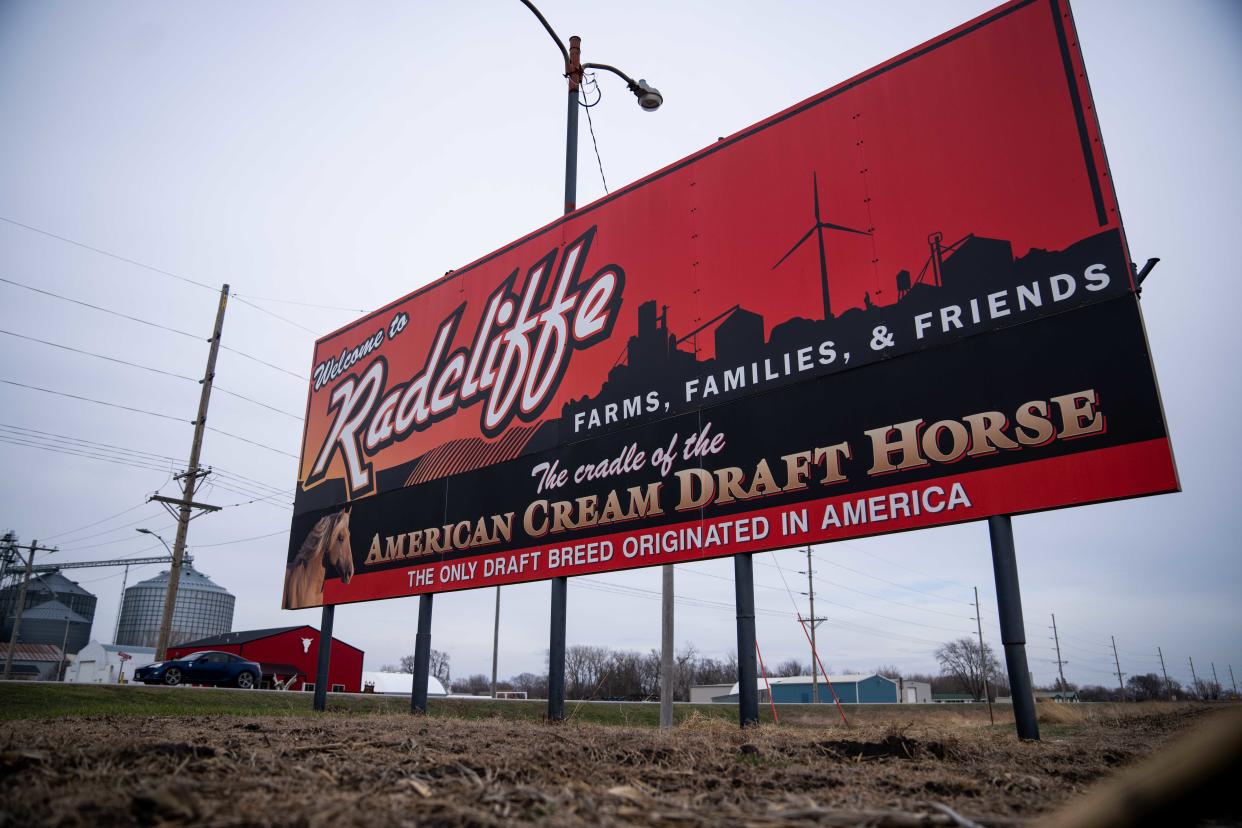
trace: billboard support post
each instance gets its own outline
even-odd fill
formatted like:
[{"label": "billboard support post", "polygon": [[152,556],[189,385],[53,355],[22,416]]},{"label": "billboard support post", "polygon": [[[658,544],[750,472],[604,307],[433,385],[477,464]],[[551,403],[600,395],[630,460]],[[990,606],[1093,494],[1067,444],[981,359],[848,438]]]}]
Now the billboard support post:
[{"label": "billboard support post", "polygon": [[673,671],[674,651],[674,565],[667,564],[662,567],[662,620],[661,643],[660,692],[660,727],[666,729],[671,728],[674,722],[673,703],[675,684]]},{"label": "billboard support post", "polygon": [[[552,578],[547,719],[553,722],[562,721],[564,713],[564,672],[566,639],[567,577]],[[579,90],[582,74],[580,59],[580,36],[571,36],[566,62],[566,74],[568,85],[564,202],[564,214],[572,213],[576,207],[576,190]]]},{"label": "billboard support post", "polygon": [[313,711],[324,712],[326,707],[326,693],[328,688],[329,676],[330,657],[335,605],[325,604],[322,609],[319,646],[318,651],[315,688],[313,700]]},{"label": "billboard support post", "polygon": [[758,690],[758,673],[755,649],[756,638],[753,571],[753,553],[744,553],[734,556],[736,614],[737,624],[739,688],[738,697],[740,727],[744,727],[759,724]]},{"label": "billboard support post", "polygon": [[1025,635],[1011,517],[1007,515],[991,516],[988,523],[993,561],[999,619],[1018,737],[1023,740],[1040,740],[1032,685],[1025,647]]},{"label": "billboard support post", "polygon": [[564,718],[566,617],[567,591],[567,578],[563,576],[551,578],[551,603],[548,698],[547,717],[549,721],[558,722]]},{"label": "billboard support post", "polygon": [[420,595],[414,659],[413,682],[411,701],[411,713],[422,715],[427,713],[427,704],[431,642],[431,625],[434,593],[427,593]]}]

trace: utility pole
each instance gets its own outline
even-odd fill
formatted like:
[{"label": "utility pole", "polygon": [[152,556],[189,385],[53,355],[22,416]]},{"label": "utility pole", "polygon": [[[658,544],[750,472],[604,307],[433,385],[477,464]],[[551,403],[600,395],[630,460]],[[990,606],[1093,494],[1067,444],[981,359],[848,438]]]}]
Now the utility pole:
[{"label": "utility pole", "polygon": [[70,619],[68,614],[65,615],[65,624],[61,650],[61,655],[58,673],[58,680],[63,682],[67,669],[67,659],[66,655],[67,643],[70,627]]},{"label": "utility pole", "polygon": [[1238,695],[1237,687],[1232,668],[1232,665],[1229,665],[1229,671],[1231,679],[1231,684],[1233,689],[1233,693],[1235,697]]},{"label": "utility pole", "polygon": [[980,662],[980,669],[984,692],[984,697],[988,707],[990,724],[994,725],[994,715],[987,678],[987,662],[981,628],[981,615],[979,605],[977,585],[974,590],[976,615]]},{"label": "utility pole", "polygon": [[1059,643],[1059,637],[1056,624],[1055,613],[1051,614],[1052,622],[1052,628],[1054,635],[1054,640],[1057,657],[1056,661],[1058,668],[1060,680],[1060,689],[1062,693],[1068,691],[1068,685],[1064,676],[1063,669],[1064,664],[1069,663],[1062,659]]},{"label": "utility pole", "polygon": [[501,595],[501,588],[498,584],[495,588],[494,638],[493,643],[492,676],[491,679],[491,696],[494,700],[497,696],[498,660],[499,622]]},{"label": "utility pole", "polygon": [[14,554],[14,549],[16,540],[11,530],[0,539],[0,577],[0,589],[4,588],[7,577],[9,565]]},{"label": "utility pole", "polygon": [[1220,692],[1220,685],[1214,664],[1214,662],[1210,662],[1213,676],[1213,691],[1219,698]]},{"label": "utility pole", "polygon": [[120,594],[121,598],[118,607],[114,631],[114,645],[118,643],[119,633],[119,626],[124,605],[125,592],[127,583],[129,564],[125,564],[124,571]]},{"label": "utility pole", "polygon": [[1116,673],[1119,683],[1119,690],[1121,694],[1122,703],[1126,701],[1126,695],[1123,680],[1123,674],[1120,669],[1119,660],[1114,636],[1110,636],[1112,643],[1112,647],[1114,654],[1116,669]]},{"label": "utility pole", "polygon": [[675,596],[674,565],[667,564],[662,567],[662,648],[660,692],[660,726],[664,729],[671,729],[674,723],[673,708],[673,699],[675,691],[675,679],[673,667],[674,657],[674,600]]},{"label": "utility pole", "polygon": [[1192,674],[1192,686],[1196,695],[1200,694],[1200,689],[1199,684],[1193,663],[1193,657],[1188,657],[1189,664]]},{"label": "utility pole", "polygon": [[38,547],[37,539],[30,544],[23,578],[14,612],[14,621],[6,653],[3,677],[6,681],[11,678],[12,664],[16,645],[18,641],[22,616],[25,609],[25,601],[33,568],[34,556],[37,551],[56,552],[55,548]]},{"label": "utility pole", "polygon": [[226,284],[221,287],[217,314],[211,339],[205,374],[201,382],[201,391],[191,450],[186,471],[177,477],[183,481],[183,496],[179,500],[156,495],[149,498],[162,503],[173,513],[172,505],[179,507],[175,515],[178,522],[164,604],[155,655],[157,661],[164,661],[171,634],[171,628],[189,525],[195,509],[205,512],[218,511],[219,507],[194,502],[193,498],[199,478],[209,472],[200,469],[199,462],[208,409],[222,333],[222,329],[230,287]]},{"label": "utility pole", "polygon": [[1171,683],[1168,676],[1161,648],[1158,646],[1158,654],[1161,665],[1165,683],[1167,696],[1169,701],[1173,701],[1172,688]]},{"label": "utility pole", "polygon": [[812,561],[812,548],[809,544],[806,548],[807,562],[808,591],[809,603],[809,618],[802,622],[809,626],[811,653],[812,703],[819,703],[818,673],[815,666],[818,658],[817,652],[816,633],[817,627],[827,619],[815,616],[814,597],[814,587]]}]

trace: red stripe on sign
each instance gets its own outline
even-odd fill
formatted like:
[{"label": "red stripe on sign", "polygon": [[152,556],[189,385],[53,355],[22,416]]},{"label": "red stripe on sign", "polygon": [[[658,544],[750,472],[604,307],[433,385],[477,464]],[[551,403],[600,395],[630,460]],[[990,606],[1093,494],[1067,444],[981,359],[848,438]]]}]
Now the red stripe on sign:
[{"label": "red stripe on sign", "polygon": [[[356,574],[347,586],[336,579],[325,582],[324,593],[327,603],[346,603],[434,592],[443,592],[713,558],[976,520],[999,514],[1013,514],[1175,491],[1179,488],[1168,439],[1154,440],[913,483],[720,517],[614,533],[443,562],[413,563],[408,567]],[[790,516],[805,517],[805,528]]]}]

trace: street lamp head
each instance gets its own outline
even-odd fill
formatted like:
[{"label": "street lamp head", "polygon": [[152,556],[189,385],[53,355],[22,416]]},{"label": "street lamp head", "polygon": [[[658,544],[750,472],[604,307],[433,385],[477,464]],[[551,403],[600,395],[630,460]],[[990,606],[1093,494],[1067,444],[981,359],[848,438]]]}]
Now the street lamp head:
[{"label": "street lamp head", "polygon": [[138,533],[147,534],[155,534],[150,530],[146,528],[137,528],[136,530]]},{"label": "street lamp head", "polygon": [[659,90],[649,85],[644,79],[640,79],[637,83],[630,86],[631,90],[635,95],[641,108],[647,111],[653,111],[659,108],[663,103],[663,98]]}]

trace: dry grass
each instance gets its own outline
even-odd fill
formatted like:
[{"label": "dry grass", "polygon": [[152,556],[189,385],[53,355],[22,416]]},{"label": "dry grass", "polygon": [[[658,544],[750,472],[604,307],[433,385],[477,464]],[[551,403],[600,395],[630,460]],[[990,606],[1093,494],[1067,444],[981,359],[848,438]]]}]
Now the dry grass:
[{"label": "dry grass", "polygon": [[0,826],[46,824],[70,826],[175,823],[323,826],[408,824],[487,825],[536,820],[558,825],[615,825],[673,821],[688,824],[949,825],[945,807],[987,825],[1017,824],[1049,810],[1115,770],[1133,763],[1200,717],[1203,708],[1135,706],[1123,714],[1087,709],[1045,742],[1020,744],[1008,728],[960,724],[936,711],[919,721],[905,711],[893,721],[817,728],[763,726],[745,731],[718,719],[692,714],[674,732],[573,723],[559,726],[496,719],[475,721],[383,715],[304,718],[243,716],[117,717],[11,721],[0,724]]}]

